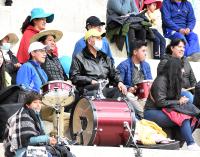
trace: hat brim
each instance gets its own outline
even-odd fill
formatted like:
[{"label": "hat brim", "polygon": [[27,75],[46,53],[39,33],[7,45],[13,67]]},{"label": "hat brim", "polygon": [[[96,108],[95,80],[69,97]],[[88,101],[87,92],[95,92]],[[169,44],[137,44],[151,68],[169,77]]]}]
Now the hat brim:
[{"label": "hat brim", "polygon": [[46,36],[51,35],[55,37],[55,42],[57,42],[62,38],[63,34],[61,31],[57,30],[46,30],[41,32],[40,32],[36,34],[31,38],[30,43],[32,43],[39,40],[40,38]]},{"label": "hat brim", "polygon": [[148,7],[146,6],[152,3],[157,3],[156,9],[160,9],[162,5],[162,1],[158,0],[154,1],[148,1],[144,2],[143,10],[144,9]]},{"label": "hat brim", "polygon": [[31,17],[30,21],[32,21],[34,19],[42,18],[46,18],[46,22],[49,23],[51,23],[54,19],[54,14],[48,14],[44,13],[33,17]]},{"label": "hat brim", "polygon": [[7,36],[8,36],[9,40],[7,41],[13,45],[15,45],[19,40],[19,39],[15,33],[9,33],[4,35],[3,35],[2,39],[0,39],[1,40]]}]

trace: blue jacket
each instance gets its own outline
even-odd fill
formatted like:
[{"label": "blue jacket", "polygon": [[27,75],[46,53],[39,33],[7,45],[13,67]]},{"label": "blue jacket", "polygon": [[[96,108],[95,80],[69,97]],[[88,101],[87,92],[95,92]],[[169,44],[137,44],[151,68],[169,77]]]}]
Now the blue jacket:
[{"label": "blue jacket", "polygon": [[[133,71],[134,63],[133,65],[132,60],[133,59],[129,58],[119,64],[117,67],[117,68],[120,72],[121,80],[122,78],[123,82],[127,87],[128,88],[134,85],[132,83],[132,78],[134,75]],[[140,63],[141,69],[144,75],[144,79],[147,80],[152,80],[152,76],[150,67],[149,63],[148,63],[144,61]]]},{"label": "blue jacket", "polygon": [[164,35],[166,36],[166,34],[171,32],[172,31],[179,31],[179,29],[184,28],[190,28],[190,30],[193,30],[195,26],[196,22],[196,17],[195,19],[194,11],[190,2],[186,1],[187,2],[181,2],[180,6],[175,2],[172,1],[174,0],[164,0],[162,6],[161,11],[163,26]]},{"label": "blue jacket", "polygon": [[[42,82],[37,72],[31,63],[27,62],[28,63],[23,64],[18,71],[17,75],[16,82],[18,85],[21,85],[26,88],[26,89],[35,91],[39,93],[40,91],[40,87],[42,86]],[[36,66],[43,78],[44,78],[45,82],[47,82],[48,78],[46,74],[42,68],[41,68],[39,64],[33,61],[29,61],[32,62],[35,66],[36,64]]]},{"label": "blue jacket", "polygon": [[[84,37],[82,38],[78,41],[76,42],[73,54],[72,55],[73,57],[77,55],[78,54],[83,51],[83,50],[86,46],[86,41],[85,43]],[[114,61],[114,59],[113,59],[111,50],[107,40],[104,36],[102,39],[103,45],[101,51],[103,52],[108,56]]]}]

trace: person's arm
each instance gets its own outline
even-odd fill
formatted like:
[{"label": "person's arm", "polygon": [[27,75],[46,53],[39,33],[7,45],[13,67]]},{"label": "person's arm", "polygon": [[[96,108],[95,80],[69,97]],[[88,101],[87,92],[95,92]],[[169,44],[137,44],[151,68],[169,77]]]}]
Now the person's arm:
[{"label": "person's arm", "polygon": [[41,143],[49,144],[47,143],[49,143],[50,137],[47,135],[40,135],[38,136],[34,136],[29,139],[29,144],[32,145],[37,145]]},{"label": "person's arm", "polygon": [[151,80],[153,79],[152,76],[152,75],[150,66],[146,61],[145,64],[146,78],[144,79]]},{"label": "person's arm", "polygon": [[81,68],[82,66],[77,57],[76,57],[72,59],[72,63],[70,69],[69,75],[70,79],[74,85],[78,85],[82,86],[84,85],[88,85],[92,83],[92,79],[87,76],[84,76],[81,71],[84,69]]},{"label": "person's arm", "polygon": [[186,3],[188,4],[189,10],[188,14],[187,15],[187,28],[189,28],[191,32],[194,28],[196,23],[196,20],[193,8],[190,2]]},{"label": "person's arm", "polygon": [[195,87],[196,83],[197,83],[196,78],[194,74],[193,70],[189,62],[188,61],[190,72],[189,79],[191,87]]},{"label": "person's arm", "polygon": [[120,16],[123,15],[125,15],[129,13],[129,10],[127,9],[129,4],[128,5],[128,1],[130,4],[130,0],[108,0],[107,9],[111,10]]},{"label": "person's arm", "polygon": [[[103,52],[108,56],[112,59],[112,60],[114,64],[114,59],[112,55],[112,52],[109,45],[108,40],[104,37],[103,39],[102,37],[103,45],[104,50],[101,51]],[[105,51],[106,52],[104,52],[104,51]]]},{"label": "person's arm", "polygon": [[172,4],[167,4],[171,2],[169,1],[163,1],[163,3],[161,8],[162,22],[164,23],[165,27],[170,28],[168,29],[174,30],[178,32],[181,28],[172,21],[171,16],[172,14],[170,10],[170,5]]},{"label": "person's arm", "polygon": [[136,14],[135,15],[139,13],[139,10],[136,4],[135,0],[131,0],[131,3],[132,13]]},{"label": "person's arm", "polygon": [[167,59],[163,59],[162,61],[161,59],[157,67],[157,75],[161,72],[162,72],[164,67],[168,60]]},{"label": "person's arm", "polygon": [[80,40],[76,42],[72,56],[73,57],[74,57],[81,52],[82,52],[82,51],[86,46],[86,44],[83,38],[80,39]]},{"label": "person's arm", "polygon": [[16,83],[17,85],[21,85],[25,87],[27,88],[25,89],[31,89],[30,84],[31,84],[32,70],[27,64],[23,64],[25,65],[22,65],[20,69],[18,70],[16,79]]}]

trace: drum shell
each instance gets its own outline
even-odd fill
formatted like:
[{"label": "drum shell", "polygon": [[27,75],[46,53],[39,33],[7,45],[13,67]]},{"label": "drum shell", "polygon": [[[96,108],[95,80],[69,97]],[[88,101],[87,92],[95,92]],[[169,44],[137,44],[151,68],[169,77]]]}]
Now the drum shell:
[{"label": "drum shell", "polygon": [[[130,127],[130,128],[134,129],[135,127],[135,123],[134,118],[135,120],[133,109],[130,108],[128,104],[124,101],[108,100],[93,100],[93,101],[83,98],[78,103],[76,107],[76,108],[80,105],[84,103],[88,103],[88,104],[91,108],[93,122],[93,126],[90,130],[92,134],[88,141],[83,143],[85,145],[89,145],[110,146],[117,146],[122,145],[126,146],[129,145],[131,140],[130,135],[128,131],[124,126],[124,122],[128,122]],[[72,132],[74,131],[76,132],[73,127],[72,125]],[[75,113],[78,110],[74,109]],[[75,122],[73,121],[73,123],[77,123]]]},{"label": "drum shell", "polygon": [[148,98],[149,93],[152,85],[152,81],[144,81],[142,82],[137,84],[137,90],[136,94],[138,97],[138,99],[144,99]]}]

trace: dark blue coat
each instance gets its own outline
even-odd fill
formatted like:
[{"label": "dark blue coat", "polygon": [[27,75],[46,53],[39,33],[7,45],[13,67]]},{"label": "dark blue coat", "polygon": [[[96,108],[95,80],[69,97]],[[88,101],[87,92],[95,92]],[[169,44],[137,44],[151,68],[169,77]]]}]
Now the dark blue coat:
[{"label": "dark blue coat", "polygon": [[[128,88],[132,86],[133,86],[132,81],[132,77],[134,76],[133,71],[134,63],[133,65],[132,60],[133,59],[129,58],[119,64],[117,67],[117,68],[120,72],[121,80],[122,78],[123,82],[127,87]],[[147,80],[152,80],[152,76],[150,67],[149,63],[148,63],[144,61],[140,63],[141,69],[144,75],[144,79]]]}]

